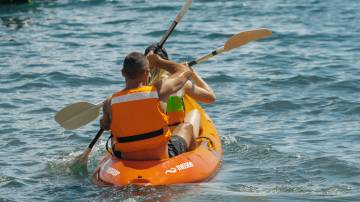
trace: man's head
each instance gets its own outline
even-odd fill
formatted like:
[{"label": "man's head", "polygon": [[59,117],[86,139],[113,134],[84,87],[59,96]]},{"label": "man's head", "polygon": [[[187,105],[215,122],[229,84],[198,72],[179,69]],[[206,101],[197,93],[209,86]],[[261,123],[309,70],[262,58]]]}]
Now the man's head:
[{"label": "man's head", "polygon": [[137,52],[133,52],[129,54],[128,54],[124,60],[123,65],[122,73],[124,77],[128,80],[133,80],[146,81],[148,78],[150,70],[149,63],[145,55],[141,53]]}]

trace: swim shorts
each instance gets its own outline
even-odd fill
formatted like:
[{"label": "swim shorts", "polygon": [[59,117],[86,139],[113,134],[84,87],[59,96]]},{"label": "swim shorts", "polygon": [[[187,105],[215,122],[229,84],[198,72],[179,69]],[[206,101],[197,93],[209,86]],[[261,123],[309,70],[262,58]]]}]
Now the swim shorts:
[{"label": "swim shorts", "polygon": [[172,135],[168,143],[168,153],[170,158],[181,154],[186,152],[187,150],[187,145],[185,140],[181,137],[177,135]]}]

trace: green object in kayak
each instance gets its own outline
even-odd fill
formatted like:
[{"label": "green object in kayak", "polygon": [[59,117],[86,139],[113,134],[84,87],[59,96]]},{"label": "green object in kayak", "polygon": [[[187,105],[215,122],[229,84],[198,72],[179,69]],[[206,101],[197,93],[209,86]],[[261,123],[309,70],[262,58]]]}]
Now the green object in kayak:
[{"label": "green object in kayak", "polygon": [[182,111],[184,110],[184,106],[182,97],[180,96],[169,96],[167,106],[167,110],[168,114],[170,112],[177,112]]}]

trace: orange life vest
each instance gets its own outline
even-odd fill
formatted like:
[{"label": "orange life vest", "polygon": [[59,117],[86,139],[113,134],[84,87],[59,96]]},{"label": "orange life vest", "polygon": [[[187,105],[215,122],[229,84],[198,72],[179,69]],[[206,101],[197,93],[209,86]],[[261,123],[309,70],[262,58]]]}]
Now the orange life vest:
[{"label": "orange life vest", "polygon": [[175,127],[184,122],[185,112],[183,111],[179,111],[177,112],[169,112],[167,113],[169,117],[169,125],[167,126],[171,127]]},{"label": "orange life vest", "polygon": [[120,91],[112,95],[111,103],[112,117],[111,128],[112,134],[115,140],[115,150],[123,152],[133,152],[152,149],[158,147],[158,146],[167,142],[171,135],[171,133],[168,127],[168,119],[167,115],[163,113],[160,104],[160,102],[156,88],[153,86],[144,86],[138,88]]}]

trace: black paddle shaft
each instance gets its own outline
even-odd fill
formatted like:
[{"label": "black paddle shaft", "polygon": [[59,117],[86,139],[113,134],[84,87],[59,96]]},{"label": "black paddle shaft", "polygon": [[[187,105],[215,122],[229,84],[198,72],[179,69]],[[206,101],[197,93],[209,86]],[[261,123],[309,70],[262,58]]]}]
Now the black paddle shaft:
[{"label": "black paddle shaft", "polygon": [[100,129],[92,141],[89,145],[88,148],[91,149],[92,149],[95,144],[104,131],[104,129],[100,128]]},{"label": "black paddle shaft", "polygon": [[165,34],[165,36],[163,38],[159,43],[159,49],[161,49],[165,43],[166,41],[172,33],[173,32],[175,28],[178,23],[179,22],[173,21],[173,23],[172,23],[170,28],[169,28]]}]

